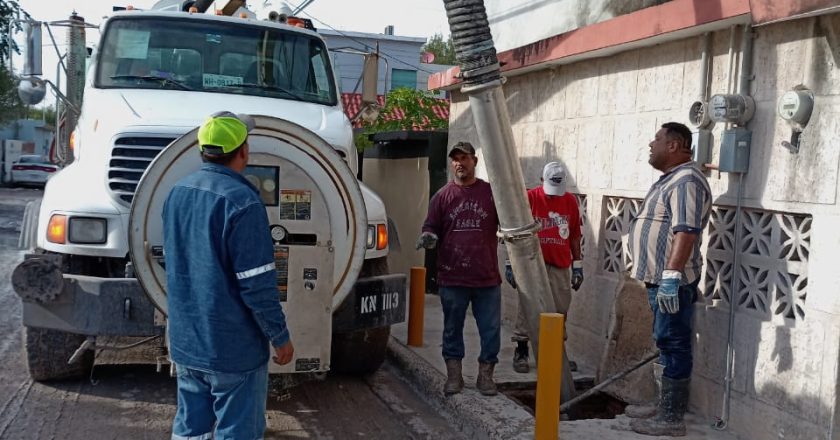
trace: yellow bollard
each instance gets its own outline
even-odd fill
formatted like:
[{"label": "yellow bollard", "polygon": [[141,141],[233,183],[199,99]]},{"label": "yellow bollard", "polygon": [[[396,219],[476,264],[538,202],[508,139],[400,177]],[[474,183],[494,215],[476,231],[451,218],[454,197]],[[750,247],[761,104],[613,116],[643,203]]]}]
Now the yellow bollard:
[{"label": "yellow bollard", "polygon": [[564,342],[564,327],[565,315],[556,313],[542,313],[540,317],[539,336],[539,346],[537,372],[536,412],[535,440],[558,440],[559,417],[562,377]]},{"label": "yellow bollard", "polygon": [[424,311],[425,289],[426,271],[425,267],[412,267],[410,271],[410,289],[409,308],[408,331],[408,342],[408,346],[423,347],[424,319]]}]

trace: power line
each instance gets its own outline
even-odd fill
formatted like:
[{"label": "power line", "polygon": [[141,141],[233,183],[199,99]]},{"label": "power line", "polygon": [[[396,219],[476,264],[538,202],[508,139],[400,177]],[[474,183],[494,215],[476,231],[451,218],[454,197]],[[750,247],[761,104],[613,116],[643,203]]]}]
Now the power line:
[{"label": "power line", "polygon": [[[302,13],[332,30],[336,32],[342,36],[363,46],[369,50],[375,50],[377,49],[355,38],[348,35],[325,22],[317,18],[305,11],[302,11]],[[384,57],[426,73],[433,74],[437,72],[430,71],[402,60],[380,49],[379,51]]]}]

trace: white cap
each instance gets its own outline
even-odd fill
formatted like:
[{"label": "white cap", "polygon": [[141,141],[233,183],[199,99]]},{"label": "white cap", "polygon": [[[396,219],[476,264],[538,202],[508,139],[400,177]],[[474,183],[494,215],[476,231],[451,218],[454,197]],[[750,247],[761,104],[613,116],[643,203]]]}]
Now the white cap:
[{"label": "white cap", "polygon": [[566,193],[566,171],[563,165],[558,162],[551,162],[546,164],[543,171],[543,187],[544,191],[547,195],[560,196]]}]

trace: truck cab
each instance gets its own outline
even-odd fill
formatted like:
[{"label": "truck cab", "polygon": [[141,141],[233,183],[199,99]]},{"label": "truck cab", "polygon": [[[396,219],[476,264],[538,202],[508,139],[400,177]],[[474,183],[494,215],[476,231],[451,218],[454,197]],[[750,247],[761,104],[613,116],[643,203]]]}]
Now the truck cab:
[{"label": "truck cab", "polygon": [[[165,326],[165,285],[153,288],[155,273],[165,267],[150,236],[161,239],[153,216],[172,179],[200,166],[195,141],[195,130],[211,112],[226,111],[256,115],[263,124],[258,136],[261,152],[245,176],[260,190],[270,217],[288,235],[311,238],[299,243],[285,238],[274,243],[285,252],[286,271],[295,264],[297,246],[323,247],[324,258],[334,258],[329,271],[343,273],[321,279],[333,280],[324,289],[331,330],[317,342],[333,350],[300,372],[333,369],[365,372],[377,368],[383,359],[390,324],[404,320],[405,277],[387,274],[388,222],[384,204],[376,194],[355,179],[357,161],[351,126],[338,98],[336,79],[325,43],[315,30],[276,21],[257,20],[243,9],[235,17],[183,11],[126,11],[114,13],[101,27],[101,38],[86,72],[83,101],[71,142],[73,161],[48,181],[39,209],[27,210],[36,239],[25,261],[14,271],[13,286],[23,300],[30,372],[35,379],[55,378],[67,372],[56,365],[70,357],[82,368],[98,335],[163,338]],[[285,287],[290,292],[320,270],[311,260],[300,274],[289,272]],[[360,304],[381,301],[393,305],[362,317]],[[36,340],[57,340],[49,350],[39,349]],[[322,196],[326,219],[313,216]],[[148,234],[132,250],[132,233]],[[36,281],[48,272],[53,284]],[[324,240],[315,230],[331,231]],[[330,222],[329,228],[318,227],[317,222]],[[45,357],[57,358],[45,368]],[[335,185],[347,187],[346,193],[335,189]],[[305,319],[307,311],[296,311]]]}]

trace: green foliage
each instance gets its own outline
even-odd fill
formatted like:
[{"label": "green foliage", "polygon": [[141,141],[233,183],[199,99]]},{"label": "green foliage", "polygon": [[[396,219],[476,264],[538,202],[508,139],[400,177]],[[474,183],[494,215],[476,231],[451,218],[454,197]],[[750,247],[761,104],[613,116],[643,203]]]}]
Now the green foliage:
[{"label": "green foliage", "polygon": [[423,47],[423,52],[429,52],[434,54],[435,58],[432,64],[453,65],[457,64],[456,55],[453,41],[450,35],[446,41],[441,34],[434,34]]},{"label": "green foliage", "polygon": [[47,124],[54,125],[55,123],[56,113],[53,104],[45,107],[28,107],[26,115],[28,119],[40,120],[44,120]]},{"label": "green foliage", "polygon": [[12,23],[11,19],[16,19],[20,13],[20,19],[29,18],[29,15],[21,9],[19,3],[13,0],[0,0],[0,66],[6,66],[7,64],[10,51],[14,51],[15,53],[19,53],[19,49],[14,41],[9,39],[9,31],[11,25],[16,31],[21,29],[20,23]]},{"label": "green foliage", "polygon": [[18,96],[17,89],[17,83],[15,79],[11,77],[5,66],[0,66],[0,125],[4,125],[8,122],[19,118],[25,116],[25,109]]},{"label": "green foliage", "polygon": [[[363,130],[354,137],[355,145],[360,151],[372,146],[372,142],[368,139],[369,135],[381,132],[419,129],[428,130],[448,129],[448,120],[440,117],[434,112],[433,107],[449,105],[448,103],[435,98],[430,92],[408,88],[397,88],[390,91],[386,97],[386,104],[381,110],[377,119],[371,124],[364,126]],[[394,117],[397,112],[402,113],[402,118]]]}]

